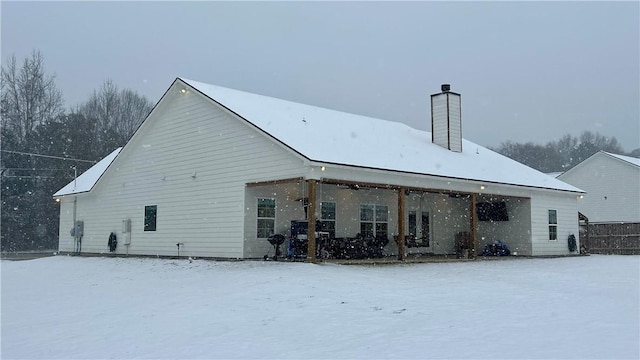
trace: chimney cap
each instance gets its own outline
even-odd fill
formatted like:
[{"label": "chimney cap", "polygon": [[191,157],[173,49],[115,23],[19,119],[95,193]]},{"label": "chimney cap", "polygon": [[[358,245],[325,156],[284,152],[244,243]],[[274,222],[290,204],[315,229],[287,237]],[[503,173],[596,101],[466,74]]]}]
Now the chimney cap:
[{"label": "chimney cap", "polygon": [[444,94],[444,92],[449,92],[451,89],[451,85],[449,84],[442,84],[441,86],[441,90]]}]

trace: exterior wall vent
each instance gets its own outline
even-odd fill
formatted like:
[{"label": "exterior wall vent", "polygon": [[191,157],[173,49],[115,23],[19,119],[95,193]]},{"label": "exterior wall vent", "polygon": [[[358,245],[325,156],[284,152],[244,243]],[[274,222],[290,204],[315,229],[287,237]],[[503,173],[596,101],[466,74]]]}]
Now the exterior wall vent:
[{"label": "exterior wall vent", "polygon": [[441,84],[441,93],[431,95],[432,139],[433,143],[455,152],[462,152],[461,105],[461,95],[450,91],[450,84]]}]

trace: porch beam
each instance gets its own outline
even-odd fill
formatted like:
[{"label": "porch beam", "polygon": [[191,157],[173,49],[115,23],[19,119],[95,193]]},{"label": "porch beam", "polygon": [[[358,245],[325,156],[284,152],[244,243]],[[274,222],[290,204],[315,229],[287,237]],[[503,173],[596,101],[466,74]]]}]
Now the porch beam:
[{"label": "porch beam", "polygon": [[398,230],[398,237],[397,241],[398,247],[398,260],[402,261],[405,260],[405,236],[404,232],[405,224],[405,205],[406,201],[405,196],[405,189],[401,187],[397,190],[398,194]]},{"label": "porch beam", "polygon": [[470,210],[470,237],[469,241],[470,251],[470,256],[473,260],[477,258],[477,249],[478,245],[477,236],[477,216],[476,212],[477,204],[477,194],[473,192],[470,196],[471,201]]},{"label": "porch beam", "polygon": [[394,190],[399,188],[399,186],[391,185],[390,184],[374,183],[358,181],[343,180],[337,179],[326,178],[322,178],[321,182],[324,184],[339,185],[357,185],[363,187],[381,189],[389,189]]},{"label": "porch beam", "polygon": [[[344,180],[332,178],[323,178],[318,181],[323,184],[334,185],[357,185],[361,187],[385,190],[395,190],[402,188],[406,191],[417,193],[424,193],[444,195],[449,195],[456,194],[462,197],[466,197],[470,196],[470,193],[463,190],[458,191],[454,190],[409,186],[405,186],[389,184],[376,183],[361,181]],[[523,196],[510,195],[505,197],[516,199],[529,199],[529,197]]]},{"label": "porch beam", "polygon": [[307,237],[308,241],[307,258],[307,262],[316,262],[316,239],[315,234],[316,212],[316,201],[317,203],[316,188],[317,180],[311,179],[307,180],[308,186],[308,230]]},{"label": "porch beam", "polygon": [[303,177],[299,177],[295,178],[292,178],[276,180],[257,182],[252,182],[246,183],[246,187],[252,187],[265,186],[282,184],[293,183],[298,183],[303,181]]}]

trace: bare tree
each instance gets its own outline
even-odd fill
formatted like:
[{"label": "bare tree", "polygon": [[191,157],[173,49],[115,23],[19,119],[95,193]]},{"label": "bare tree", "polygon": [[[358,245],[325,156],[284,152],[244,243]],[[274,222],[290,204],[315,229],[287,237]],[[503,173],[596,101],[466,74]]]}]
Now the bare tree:
[{"label": "bare tree", "polygon": [[575,165],[583,161],[597,152],[601,150],[618,154],[626,154],[615,137],[607,137],[597,133],[593,133],[589,131],[585,131],[580,136],[573,156],[574,164]]},{"label": "bare tree", "polygon": [[585,131],[578,138],[567,134],[557,141],[551,141],[544,145],[540,145],[529,142],[524,144],[509,141],[503,142],[500,146],[494,150],[504,155],[538,170],[545,172],[565,171],[583,161],[592,155],[601,150],[618,154],[626,154],[615,137],[607,137],[597,133],[593,133],[589,131]]},{"label": "bare tree", "polygon": [[95,90],[88,100],[84,104],[80,106],[80,112],[84,115],[95,120],[97,124],[97,130],[99,133],[111,127],[117,121],[115,117],[116,110],[119,106],[118,101],[118,88],[111,80],[107,80],[99,90]]},{"label": "bare tree", "polygon": [[573,157],[575,155],[575,151],[578,146],[579,139],[568,134],[566,134],[557,141],[553,141],[547,144],[554,150],[554,156],[558,158],[558,162],[560,166],[554,168],[554,171],[564,171],[568,169],[575,164]]},{"label": "bare tree", "polygon": [[41,51],[33,51],[30,57],[24,59],[23,65],[19,69],[14,54],[9,58],[5,67],[1,68],[0,83],[0,93],[2,124],[3,131],[11,131],[20,143],[39,125],[43,124],[50,120],[55,118],[63,113],[63,98],[55,83],[55,75],[46,75],[44,68],[44,59]]},{"label": "bare tree", "polygon": [[0,193],[0,221],[3,225],[0,229],[0,243],[3,250],[21,250],[42,248],[51,249],[55,247],[53,240],[57,231],[56,207],[51,201],[51,194],[61,183],[54,183],[52,174],[41,170],[54,167],[49,159],[26,154],[38,153],[43,144],[54,144],[58,139],[52,138],[46,143],[42,141],[41,133],[52,124],[64,113],[62,95],[55,83],[55,76],[46,74],[44,67],[44,58],[41,52],[35,51],[20,64],[13,55],[4,63],[0,72],[0,114],[2,119],[0,139],[3,150],[23,150],[28,152],[19,154],[3,152],[0,161],[2,187]]},{"label": "bare tree", "polygon": [[135,92],[128,89],[120,91],[120,100],[119,117],[120,121],[116,124],[116,131],[123,136],[126,142],[133,134],[152,109],[153,105],[148,99],[139,95]]},{"label": "bare tree", "polygon": [[112,80],[106,80],[99,90],[94,91],[88,100],[79,106],[76,112],[96,122],[95,143],[103,147],[100,152],[105,153],[114,149],[115,147],[124,145],[133,134],[140,124],[152,109],[152,103],[144,97],[139,95],[135,92],[127,89],[119,90]]}]

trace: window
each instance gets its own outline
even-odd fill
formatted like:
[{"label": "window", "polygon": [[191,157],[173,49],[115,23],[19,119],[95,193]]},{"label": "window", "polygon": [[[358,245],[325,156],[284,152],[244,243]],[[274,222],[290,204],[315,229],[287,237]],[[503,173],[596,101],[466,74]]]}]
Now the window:
[{"label": "window", "polygon": [[557,240],[557,211],[555,210],[548,210],[549,233],[549,240]]},{"label": "window", "polygon": [[144,231],[156,231],[157,215],[157,205],[151,205],[149,206],[145,206],[144,229]]},{"label": "window", "polygon": [[336,202],[321,202],[321,231],[328,232],[330,233],[330,238],[334,238],[335,236],[336,209]]},{"label": "window", "polygon": [[365,237],[373,237],[377,234],[382,233],[388,236],[388,206],[382,205],[376,205],[362,204],[360,213],[361,221],[361,235]]},{"label": "window", "polygon": [[430,240],[430,219],[429,212],[422,212],[421,221],[421,235],[422,239],[429,240]]},{"label": "window", "polygon": [[409,235],[415,236],[417,235],[416,230],[417,232],[417,216],[415,211],[410,211],[408,215],[408,219]]},{"label": "window", "polygon": [[275,233],[275,209],[276,203],[275,199],[260,198],[258,199],[257,214],[257,238],[267,238]]}]

